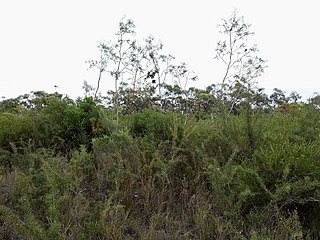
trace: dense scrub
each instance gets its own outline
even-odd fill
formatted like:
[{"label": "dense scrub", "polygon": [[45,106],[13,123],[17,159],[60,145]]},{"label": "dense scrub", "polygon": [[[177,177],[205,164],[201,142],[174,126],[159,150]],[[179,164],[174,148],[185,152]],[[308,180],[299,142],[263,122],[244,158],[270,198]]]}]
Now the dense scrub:
[{"label": "dense scrub", "polygon": [[153,107],[117,117],[113,111],[98,105],[89,97],[74,101],[60,95],[40,92],[1,102],[0,125],[0,239],[316,239],[320,234],[320,121],[318,105],[301,103],[282,105],[276,108],[243,108],[235,114],[216,113],[201,111],[190,114],[182,114],[178,111]]}]

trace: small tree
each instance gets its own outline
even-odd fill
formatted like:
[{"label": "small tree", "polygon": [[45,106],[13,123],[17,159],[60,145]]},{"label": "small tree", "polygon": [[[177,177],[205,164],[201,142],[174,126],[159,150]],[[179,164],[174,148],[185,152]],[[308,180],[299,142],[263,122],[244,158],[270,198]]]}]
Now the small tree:
[{"label": "small tree", "polygon": [[281,106],[281,105],[288,102],[289,100],[286,96],[284,91],[280,89],[276,88],[273,89],[274,92],[270,95],[270,99],[272,100],[273,106],[275,109],[277,106]]},{"label": "small tree", "polygon": [[316,92],[315,92],[313,97],[310,99],[309,100],[309,104],[313,105],[314,106],[319,109],[320,109],[320,94]]}]

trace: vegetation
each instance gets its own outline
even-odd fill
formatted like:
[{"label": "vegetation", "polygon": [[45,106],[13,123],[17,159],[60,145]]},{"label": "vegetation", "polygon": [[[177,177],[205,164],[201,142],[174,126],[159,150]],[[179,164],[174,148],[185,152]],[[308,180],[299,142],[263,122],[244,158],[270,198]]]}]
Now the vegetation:
[{"label": "vegetation", "polygon": [[[134,24],[130,19],[120,22],[119,41],[114,45],[100,45],[101,60],[88,62],[99,69],[98,86],[102,78],[102,73],[109,71],[116,81],[116,89],[103,98],[97,89],[85,84],[86,96],[73,100],[58,93],[34,92],[0,102],[0,239],[227,239],[316,239],[320,234],[320,127],[319,95],[312,97],[308,103],[299,101],[300,97],[295,91],[288,96],[278,88],[269,96],[257,86],[255,81],[265,68],[265,61],[256,56],[257,48],[244,45],[252,33],[242,19],[234,14],[222,25],[226,31],[221,31],[230,41],[219,41],[217,48],[218,58],[226,62],[226,74],[220,84],[210,86],[206,89],[187,88],[186,82],[197,79],[187,68],[186,64],[173,64],[173,56],[161,54],[162,45],[153,45],[153,39],[148,37],[146,47],[140,47],[126,36],[132,36]],[[107,70],[109,60],[116,68]],[[118,83],[119,79],[129,79],[125,82]]]}]

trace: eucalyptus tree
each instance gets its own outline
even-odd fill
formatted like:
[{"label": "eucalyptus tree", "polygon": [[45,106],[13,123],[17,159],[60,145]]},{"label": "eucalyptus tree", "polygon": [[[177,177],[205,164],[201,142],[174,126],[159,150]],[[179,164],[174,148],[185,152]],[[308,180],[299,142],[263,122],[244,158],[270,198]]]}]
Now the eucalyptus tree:
[{"label": "eucalyptus tree", "polygon": [[[153,102],[157,102],[158,105],[161,105],[162,95],[162,90],[167,83],[182,85],[182,80],[185,88],[188,80],[196,80],[195,75],[187,69],[186,63],[175,63],[175,59],[172,55],[164,53],[163,44],[151,36],[147,37],[141,44],[135,37],[135,23],[130,19],[124,19],[120,21],[118,30],[116,34],[117,38],[115,41],[104,42],[99,44],[100,56],[100,60],[92,60],[88,61],[90,68],[98,67],[99,73],[96,90],[94,96],[97,101],[101,81],[103,73],[107,72],[114,79],[115,91],[110,91],[112,104],[115,107],[117,116],[119,115],[119,111],[121,103],[126,108],[139,104],[142,105],[133,108],[125,112],[131,112],[144,106],[149,106]],[[140,104],[144,99],[148,99],[149,104]],[[158,93],[156,93],[155,89],[158,89]]]},{"label": "eucalyptus tree", "polygon": [[[223,103],[229,100],[231,105],[229,108],[229,113],[231,113],[237,102],[243,97],[248,98],[248,94],[256,85],[256,80],[264,71],[266,67],[266,61],[257,55],[259,51],[256,44],[252,44],[249,39],[255,34],[251,30],[251,25],[245,22],[243,17],[239,17],[237,11],[235,10],[228,19],[223,19],[221,24],[218,26],[223,39],[217,43],[217,46],[215,50],[216,54],[216,58],[223,62],[225,67],[225,71],[221,81],[218,96]],[[248,91],[242,91],[244,90],[238,86],[242,86]],[[233,92],[233,96],[230,96],[230,92]]]},{"label": "eucalyptus tree", "polygon": [[[248,159],[252,159],[253,153],[256,147],[256,141],[260,134],[261,127],[257,127],[253,115],[254,113],[252,109],[255,93],[260,94],[260,92],[255,91],[257,86],[257,79],[264,71],[266,67],[266,61],[258,56],[259,51],[256,44],[253,44],[251,38],[255,34],[251,30],[251,25],[245,22],[243,17],[238,16],[237,10],[234,10],[230,17],[222,20],[222,24],[218,25],[222,36],[222,40],[218,42],[215,50],[217,59],[223,63],[225,67],[225,71],[220,84],[217,94],[219,100],[218,110],[221,111],[224,122],[224,131],[229,137],[234,138],[232,131],[226,129],[232,129],[228,116],[232,113],[240,114],[243,113],[243,129],[245,133],[245,137],[246,143],[244,151]],[[236,141],[240,141],[238,138]]]},{"label": "eucalyptus tree", "polygon": [[314,106],[319,109],[320,109],[320,94],[316,92],[315,92],[313,97],[309,99],[309,104],[313,105]]},{"label": "eucalyptus tree", "polygon": [[135,26],[134,22],[130,19],[122,19],[119,24],[119,28],[117,34],[116,32],[117,39],[115,43],[109,42],[105,43],[105,42],[100,43],[98,47],[100,51],[100,60],[92,60],[88,61],[90,68],[95,67],[99,68],[99,74],[97,86],[95,94],[95,99],[97,98],[97,94],[99,90],[100,84],[101,79],[104,72],[108,71],[114,79],[115,89],[115,106],[117,117],[119,112],[118,93],[119,82],[121,78],[123,73],[127,70],[132,54],[132,52],[136,50],[136,43],[133,37],[135,33]]},{"label": "eucalyptus tree", "polygon": [[270,96],[270,98],[273,104],[274,109],[275,108],[283,104],[288,102],[289,100],[287,96],[286,98],[285,92],[283,90],[276,88],[275,89],[274,87],[273,92]]}]

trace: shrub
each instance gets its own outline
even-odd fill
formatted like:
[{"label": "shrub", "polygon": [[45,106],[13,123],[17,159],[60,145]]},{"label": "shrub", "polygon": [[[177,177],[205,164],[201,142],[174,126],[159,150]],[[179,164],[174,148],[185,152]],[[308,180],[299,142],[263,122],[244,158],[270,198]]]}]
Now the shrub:
[{"label": "shrub", "polygon": [[170,116],[152,109],[146,109],[139,113],[134,113],[132,117],[130,129],[132,134],[135,136],[144,136],[148,135],[160,140],[166,140],[171,139],[170,128],[172,125],[171,121]]}]

